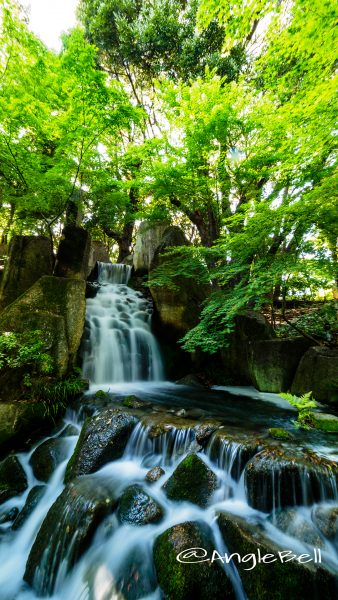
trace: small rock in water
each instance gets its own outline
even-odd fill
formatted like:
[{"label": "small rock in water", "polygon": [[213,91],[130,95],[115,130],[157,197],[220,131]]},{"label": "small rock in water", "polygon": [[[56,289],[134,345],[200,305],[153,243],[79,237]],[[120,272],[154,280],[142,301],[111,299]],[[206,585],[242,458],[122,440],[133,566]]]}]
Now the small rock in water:
[{"label": "small rock in water", "polygon": [[123,406],[134,409],[144,408],[148,408],[152,406],[153,405],[149,402],[142,400],[137,397],[133,395],[132,395],[125,397],[122,402]]},{"label": "small rock in water", "polygon": [[128,523],[134,525],[143,525],[160,521],[163,516],[163,511],[160,505],[144,491],[140,485],[132,485],[125,490],[120,500],[117,512],[118,518],[121,523]]},{"label": "small rock in water", "polygon": [[285,441],[293,439],[293,436],[288,432],[282,428],[271,428],[267,431],[269,431],[269,435],[274,439],[278,440]]},{"label": "small rock in water", "polygon": [[338,506],[331,506],[319,506],[315,507],[312,511],[312,519],[315,524],[321,533],[326,537],[331,540],[338,540]]},{"label": "small rock in water", "polygon": [[172,475],[163,486],[168,498],[178,501],[187,501],[196,504],[202,508],[206,506],[210,498],[217,487],[217,478],[213,471],[204,463],[204,461],[195,454],[188,454],[179,464]]},{"label": "small rock in water", "polygon": [[11,455],[0,462],[0,504],[4,503],[5,501],[22,493],[27,489],[28,485],[25,472],[16,456]]},{"label": "small rock in water", "polygon": [[148,471],[145,478],[147,482],[151,483],[155,482],[161,478],[165,473],[165,472],[161,467],[157,466]]},{"label": "small rock in water", "polygon": [[9,522],[14,521],[19,513],[19,509],[17,507],[13,507],[13,508],[0,515],[0,525]]},{"label": "small rock in water", "polygon": [[212,434],[217,430],[218,426],[217,424],[207,423],[203,423],[196,428],[196,440],[201,446],[205,446],[209,439]]},{"label": "small rock in water", "polygon": [[46,489],[47,489],[45,485],[39,485],[33,487],[30,491],[27,497],[26,502],[24,506],[21,511],[16,518],[12,526],[13,530],[19,529],[26,521],[32,513],[38,504],[44,493]]},{"label": "small rock in water", "polygon": [[33,453],[29,461],[31,465],[36,478],[41,481],[47,482],[53,473],[56,467],[67,458],[68,452],[67,446],[65,442],[62,438],[51,438],[39,445]]},{"label": "small rock in water", "polygon": [[180,410],[176,412],[176,415],[179,417],[185,417],[187,413],[188,412],[184,409],[180,409]]}]

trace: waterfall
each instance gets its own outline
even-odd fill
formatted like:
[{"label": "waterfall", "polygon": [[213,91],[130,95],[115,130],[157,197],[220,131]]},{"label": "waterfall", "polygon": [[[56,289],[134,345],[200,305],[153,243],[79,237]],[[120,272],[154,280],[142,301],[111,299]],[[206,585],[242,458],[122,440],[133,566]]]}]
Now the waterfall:
[{"label": "waterfall", "polygon": [[128,284],[132,267],[122,264],[99,263],[98,262],[98,281],[100,286],[95,298],[87,299],[86,326],[86,337],[84,344],[83,375],[94,385],[114,383],[142,381],[158,381],[162,379],[162,365],[160,353],[156,340],[151,331],[152,304],[141,293],[130,288]]}]

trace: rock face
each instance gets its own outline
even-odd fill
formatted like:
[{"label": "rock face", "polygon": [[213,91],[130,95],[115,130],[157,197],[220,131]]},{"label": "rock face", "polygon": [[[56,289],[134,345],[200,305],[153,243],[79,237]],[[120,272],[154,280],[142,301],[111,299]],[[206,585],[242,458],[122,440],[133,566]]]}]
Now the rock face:
[{"label": "rock face", "polygon": [[187,564],[177,560],[177,555],[185,550],[192,548],[205,549],[208,556],[212,556],[214,545],[210,528],[205,523],[195,522],[187,522],[174,526],[167,530],[156,539],[153,552],[156,571],[159,584],[166,598],[173,600],[184,600],[191,598],[198,600],[204,600],[208,598],[223,600],[236,598],[232,585],[225,572],[216,560],[213,564],[205,562]]},{"label": "rock face", "polygon": [[249,343],[259,340],[272,340],[275,336],[274,330],[269,324],[265,317],[258,312],[247,310],[238,315],[235,320],[235,330],[231,335],[229,341],[229,345],[221,351],[222,363],[228,380],[238,385],[252,385],[250,362],[249,349]]},{"label": "rock face", "polygon": [[53,591],[58,574],[58,569],[61,565],[64,576],[88,547],[96,529],[104,517],[112,511],[116,501],[110,485],[99,480],[90,478],[84,478],[67,486],[50,509],[38,533],[28,558],[24,579],[32,586],[39,595],[51,595]]},{"label": "rock face", "polygon": [[133,261],[133,265],[136,273],[139,274],[147,273],[149,270],[157,248],[161,242],[164,234],[168,227],[168,223],[158,222],[151,222],[143,221],[141,224],[137,233]]},{"label": "rock face", "polygon": [[82,228],[75,225],[69,225],[64,228],[62,238],[58,250],[54,272],[54,276],[75,279],[85,280],[88,273],[88,268],[91,246],[90,234]]},{"label": "rock face", "polygon": [[[252,525],[240,518],[230,514],[224,513],[219,515],[218,522],[221,532],[228,550],[228,554],[234,554],[234,563],[237,568],[248,598],[263,600],[297,600],[302,597],[311,600],[317,600],[321,598],[332,600],[336,597],[336,585],[335,576],[328,571],[312,562],[304,563],[309,559],[303,556],[303,563],[292,561],[282,563],[280,560],[272,561],[273,557],[278,557],[278,552],[288,550],[288,548],[278,546],[263,535],[257,526]],[[265,563],[257,561],[258,549],[261,556],[270,555]],[[238,562],[238,556],[246,558],[246,562]],[[313,557],[313,549],[309,549],[309,553]],[[255,556],[257,563],[253,569],[254,561]]]},{"label": "rock face", "polygon": [[300,337],[299,338],[289,339],[259,340],[249,342],[249,366],[250,376],[254,387],[260,391],[277,393],[287,391],[290,389],[295,374],[300,361],[303,355],[308,349],[311,343],[306,338]]},{"label": "rock face", "polygon": [[307,392],[312,391],[314,398],[320,402],[334,403],[338,403],[338,349],[322,347],[311,347],[304,355],[300,362],[291,387],[291,392],[296,395],[301,395]]},{"label": "rock face", "polygon": [[107,247],[103,242],[99,241],[91,241],[89,256],[88,263],[87,276],[89,276],[95,266],[97,262],[109,263],[110,261],[109,255]]},{"label": "rock face", "polygon": [[161,242],[157,248],[151,263],[149,275],[150,290],[159,319],[163,326],[172,328],[176,332],[178,336],[184,333],[197,324],[203,301],[206,299],[208,292],[205,287],[197,283],[195,279],[180,277],[175,278],[175,284],[178,289],[172,290],[165,286],[152,286],[151,281],[154,270],[165,263],[169,259],[162,255],[166,249],[178,246],[187,246],[189,244],[182,231],[178,227],[172,226],[166,229]]},{"label": "rock face", "polygon": [[163,511],[160,505],[144,491],[140,485],[132,485],[125,490],[119,502],[117,513],[120,523],[128,523],[134,525],[146,525],[146,524],[159,522],[163,516]]},{"label": "rock face", "polygon": [[323,535],[327,538],[338,543],[338,506],[316,506],[312,512],[312,519],[316,526]]},{"label": "rock face", "polygon": [[219,430],[214,434],[209,443],[207,451],[210,458],[217,463],[219,468],[228,470],[230,475],[235,481],[239,480],[243,470],[250,459],[254,457],[260,449],[259,442],[253,438],[239,438],[232,436],[221,430]]},{"label": "rock face", "polygon": [[99,414],[99,416],[87,419],[84,424],[77,444],[73,455],[68,464],[64,481],[68,482],[80,475],[92,473],[96,471],[105,464],[110,461],[115,460],[121,457],[124,451],[131,433],[137,421],[135,417],[127,413],[117,412],[113,409],[106,409]]},{"label": "rock face", "polygon": [[51,275],[53,270],[53,253],[50,239],[42,236],[14,236],[10,244],[9,250],[9,254],[4,273],[0,290],[0,309],[10,304],[36,282],[42,275]]},{"label": "rock face", "polygon": [[307,521],[294,507],[277,512],[273,517],[274,518],[269,517],[270,521],[279,529],[284,533],[297,539],[315,548],[324,548],[324,541],[314,526]]},{"label": "rock face", "polygon": [[25,491],[28,487],[26,475],[19,461],[16,456],[9,456],[0,463],[0,504],[4,503],[7,500]]},{"label": "rock face", "polygon": [[45,492],[46,486],[42,485],[38,485],[33,487],[28,494],[26,502],[23,508],[15,520],[12,526],[12,529],[15,530],[19,529],[26,521],[30,516],[38,504],[40,500]]},{"label": "rock face", "polygon": [[0,402],[0,449],[8,447],[9,443],[13,444],[16,441],[21,441],[27,434],[31,434],[33,430],[42,424],[45,419],[45,411],[42,404],[21,401],[19,402]]},{"label": "rock face", "polygon": [[36,283],[19,298],[4,310],[0,316],[0,331],[12,331],[21,332],[29,330],[41,330],[44,346],[44,351],[50,354],[54,358],[56,369],[56,375],[61,376],[65,374],[68,368],[75,364],[77,352],[81,341],[85,318],[85,282],[49,276],[43,276]]},{"label": "rock face", "polygon": [[179,501],[188,501],[198,505],[202,508],[206,506],[210,498],[217,487],[217,477],[205,463],[195,454],[190,454],[179,464],[172,475],[163,486],[168,498]]},{"label": "rock face", "polygon": [[267,512],[285,507],[303,504],[307,505],[317,501],[335,498],[335,493],[337,482],[337,464],[309,456],[298,456],[294,453],[290,454],[283,454],[278,450],[268,449],[255,455],[245,467],[245,483],[248,502],[254,508]]},{"label": "rock face", "polygon": [[39,445],[31,456],[30,461],[35,477],[41,481],[47,482],[53,473],[55,469],[60,463],[66,459],[67,455],[67,448],[65,442],[60,438],[53,439],[49,439]]}]

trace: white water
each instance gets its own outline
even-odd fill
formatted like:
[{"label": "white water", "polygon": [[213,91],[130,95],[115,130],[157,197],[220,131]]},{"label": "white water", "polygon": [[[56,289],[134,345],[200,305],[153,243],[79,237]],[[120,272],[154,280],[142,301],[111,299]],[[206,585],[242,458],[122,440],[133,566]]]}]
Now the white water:
[{"label": "white water", "polygon": [[163,379],[163,373],[160,353],[156,340],[151,331],[151,323],[152,307],[150,302],[139,292],[128,287],[131,270],[130,266],[120,264],[98,263],[100,287],[95,298],[87,299],[87,338],[85,342],[85,348],[83,366],[83,375],[94,385],[103,385],[127,382],[148,381],[159,381]]}]

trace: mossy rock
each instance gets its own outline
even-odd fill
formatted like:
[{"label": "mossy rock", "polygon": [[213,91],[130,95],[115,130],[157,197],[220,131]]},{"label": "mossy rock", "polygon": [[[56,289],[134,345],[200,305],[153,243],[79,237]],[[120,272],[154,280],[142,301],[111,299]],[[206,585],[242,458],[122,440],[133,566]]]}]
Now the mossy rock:
[{"label": "mossy rock", "polygon": [[[229,554],[236,553],[234,560],[248,598],[263,600],[298,600],[303,597],[312,600],[317,600],[321,598],[332,600],[336,599],[336,578],[334,574],[322,567],[309,563],[300,563],[295,561],[283,562],[279,560],[264,563],[257,561],[258,549],[262,557],[268,554],[278,557],[278,552],[288,550],[290,547],[282,547],[274,543],[263,534],[258,526],[231,514],[223,513],[218,516],[218,524]],[[253,558],[244,562],[239,562],[236,558],[236,554],[243,558],[252,556],[256,557],[257,563],[255,567],[248,570],[253,564]],[[307,554],[313,555],[312,547]]]},{"label": "mossy rock", "polygon": [[11,455],[0,462],[0,504],[4,503],[5,501],[22,493],[28,488],[27,478],[25,472],[16,456]]},{"label": "mossy rock", "polygon": [[294,438],[293,437],[290,433],[285,430],[281,428],[271,428],[267,431],[269,431],[269,436],[276,440],[287,441],[288,441]]},{"label": "mossy rock", "polygon": [[153,483],[159,480],[165,473],[165,471],[160,466],[156,466],[148,471],[145,478],[148,483]]},{"label": "mossy rock", "polygon": [[50,420],[46,414],[44,405],[40,402],[16,401],[14,402],[0,402],[0,449],[2,450],[9,447],[13,448],[17,444],[21,446],[26,439],[32,435],[32,431],[36,430],[47,424]]},{"label": "mossy rock", "polygon": [[39,502],[44,494],[46,490],[46,485],[38,485],[33,487],[30,491],[28,495],[24,506],[16,518],[12,526],[12,529],[15,530],[19,529],[25,523],[37,506]]},{"label": "mossy rock", "polygon": [[67,466],[65,478],[65,482],[69,482],[77,476],[92,473],[96,471],[108,462],[121,458],[133,429],[137,423],[137,419],[133,416],[124,412],[118,412],[114,409],[105,409],[98,416],[86,419],[81,431],[80,436],[73,454]]},{"label": "mossy rock", "polygon": [[217,487],[217,477],[213,472],[204,462],[204,461],[195,454],[189,454],[177,467],[172,475],[166,482],[163,487],[168,498],[177,501],[187,501],[202,507],[207,506],[209,500]]},{"label": "mossy rock", "polygon": [[57,466],[67,458],[68,452],[67,444],[65,442],[62,438],[52,438],[45,441],[36,448],[29,461],[33,469],[33,472],[36,478],[41,481],[47,482],[54,472]]},{"label": "mossy rock", "polygon": [[125,397],[122,402],[123,406],[133,409],[148,408],[152,406],[152,404],[151,403],[140,399],[136,396],[135,395],[132,395]]},{"label": "mossy rock", "polygon": [[88,477],[80,479],[67,486],[48,511],[34,542],[27,561],[24,580],[31,585],[38,595],[45,596],[52,595],[59,571],[55,566],[59,566],[65,576],[88,547],[98,526],[107,514],[112,512],[116,504],[115,493],[110,482]]},{"label": "mossy rock", "polygon": [[158,523],[163,517],[163,511],[161,506],[146,492],[143,489],[140,485],[132,485],[125,490],[119,502],[117,513],[120,523],[128,523],[134,525],[145,525],[151,523]]},{"label": "mossy rock", "polygon": [[334,415],[326,413],[312,412],[310,418],[311,426],[319,430],[324,431],[328,433],[338,433],[338,417]]},{"label": "mossy rock", "polygon": [[338,506],[332,506],[328,505],[326,506],[320,505],[313,508],[312,513],[312,519],[314,523],[320,532],[327,538],[333,541],[338,542]]},{"label": "mossy rock", "polygon": [[159,584],[166,598],[170,600],[185,600],[189,599],[204,600],[208,599],[223,600],[235,599],[235,595],[231,582],[217,561],[211,564],[207,562],[193,563],[185,563],[177,561],[177,556],[182,552],[191,548],[203,548],[211,558],[214,547],[211,529],[203,522],[186,522],[174,526],[167,530],[156,539],[153,550],[154,562]]}]

